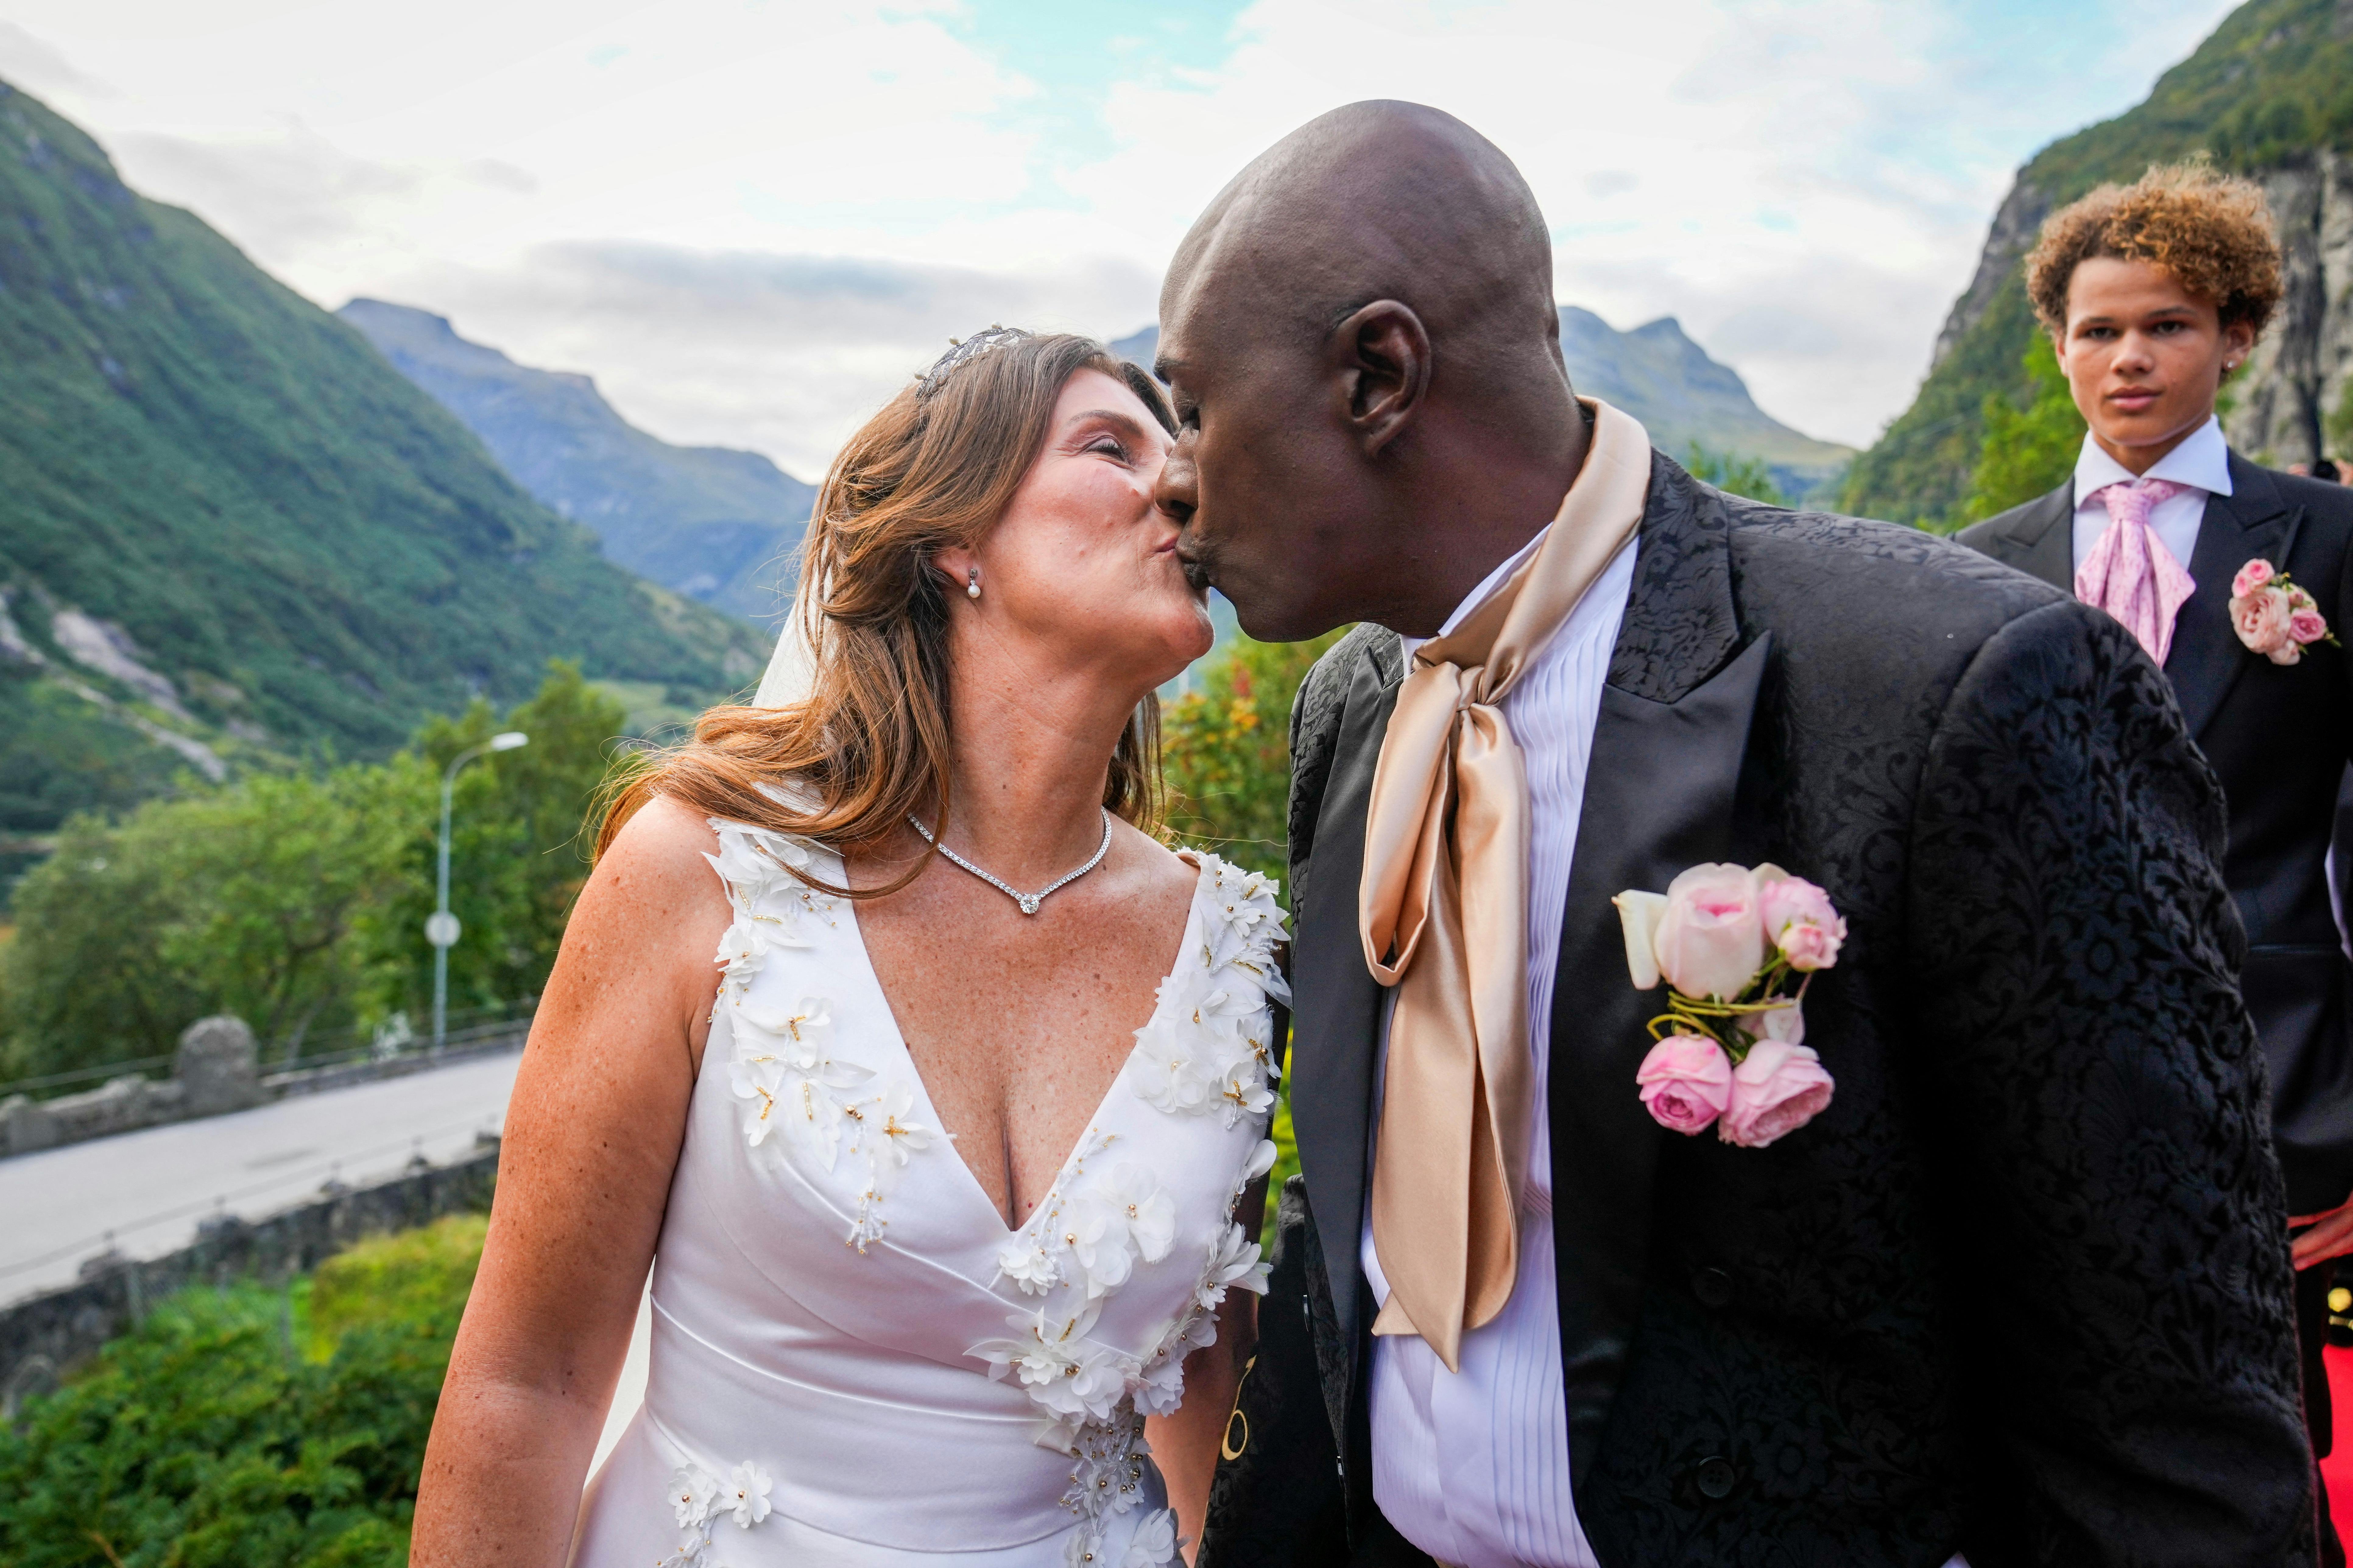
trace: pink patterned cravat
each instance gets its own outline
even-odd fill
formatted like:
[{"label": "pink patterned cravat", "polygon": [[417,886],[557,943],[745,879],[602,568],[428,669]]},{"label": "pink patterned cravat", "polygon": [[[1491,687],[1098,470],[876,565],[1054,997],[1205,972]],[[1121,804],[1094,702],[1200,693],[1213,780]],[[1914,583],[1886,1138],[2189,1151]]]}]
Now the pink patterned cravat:
[{"label": "pink patterned cravat", "polygon": [[2112,521],[2075,573],[2074,590],[2079,600],[2108,612],[2130,631],[2161,668],[2166,661],[2178,610],[2194,593],[2194,581],[2147,526],[2154,507],[2188,488],[2169,480],[2147,479],[2112,483],[2094,492],[2107,509]]}]

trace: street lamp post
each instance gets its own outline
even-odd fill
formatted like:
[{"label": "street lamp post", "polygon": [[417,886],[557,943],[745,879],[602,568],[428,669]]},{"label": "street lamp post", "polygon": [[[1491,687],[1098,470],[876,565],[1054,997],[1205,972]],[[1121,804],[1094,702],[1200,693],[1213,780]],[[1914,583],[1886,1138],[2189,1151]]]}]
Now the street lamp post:
[{"label": "street lamp post", "polygon": [[504,731],[459,754],[447,767],[441,787],[437,878],[437,908],[425,925],[427,938],[434,950],[433,1049],[438,1054],[445,1043],[448,953],[461,933],[460,923],[449,910],[452,793],[456,776],[465,764],[486,753],[509,751],[528,744],[528,735],[519,731]]}]

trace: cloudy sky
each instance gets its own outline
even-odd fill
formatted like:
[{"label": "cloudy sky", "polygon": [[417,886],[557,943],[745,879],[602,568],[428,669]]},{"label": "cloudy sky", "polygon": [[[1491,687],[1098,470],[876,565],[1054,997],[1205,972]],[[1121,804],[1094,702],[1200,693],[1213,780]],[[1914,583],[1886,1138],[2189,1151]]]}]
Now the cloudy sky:
[{"label": "cloudy sky", "polygon": [[277,275],[326,307],[363,294],[429,308],[527,363],[590,372],[626,415],[670,440],[752,447],[812,476],[851,426],[955,335],[999,321],[1120,335],[1152,320],[1159,268],[1199,207],[1247,159],[1301,121],[1355,98],[1412,98],[1461,114],[1518,160],[1553,224],[1559,296],[1627,327],[1669,313],[1745,376],[1767,410],[1811,434],[1862,445],[1906,404],[2013,169],[2047,140],[2127,107],[2232,9],[2226,0],[0,0],[0,73],[95,132],[137,188],[196,210]]}]

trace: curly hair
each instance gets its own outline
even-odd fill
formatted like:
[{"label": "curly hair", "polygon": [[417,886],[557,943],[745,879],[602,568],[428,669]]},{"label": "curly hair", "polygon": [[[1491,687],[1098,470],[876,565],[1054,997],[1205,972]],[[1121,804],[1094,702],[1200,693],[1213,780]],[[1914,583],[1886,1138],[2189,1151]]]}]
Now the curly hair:
[{"label": "curly hair", "polygon": [[2069,289],[2076,267],[2094,257],[2147,261],[2162,268],[2192,295],[2215,304],[2221,325],[2244,322],[2260,336],[2283,296],[2281,259],[2267,201],[2261,188],[2249,180],[2221,175],[2200,161],[2152,167],[2132,185],[2105,184],[2050,216],[2025,263],[2028,291],[2038,316],[2053,335],[2064,332]]}]

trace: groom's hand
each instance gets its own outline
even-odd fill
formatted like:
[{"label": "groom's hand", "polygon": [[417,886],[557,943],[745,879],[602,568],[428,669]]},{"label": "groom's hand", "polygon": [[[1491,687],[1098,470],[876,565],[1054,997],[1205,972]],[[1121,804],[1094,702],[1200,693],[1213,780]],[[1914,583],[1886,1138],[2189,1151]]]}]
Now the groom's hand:
[{"label": "groom's hand", "polygon": [[2292,1258],[2298,1270],[2353,1252],[2353,1195],[2344,1205],[2317,1214],[2290,1217],[2288,1224],[2293,1236]]}]

